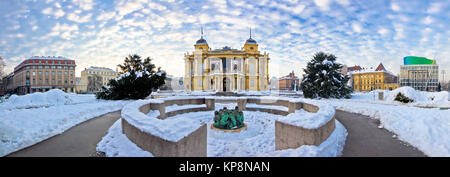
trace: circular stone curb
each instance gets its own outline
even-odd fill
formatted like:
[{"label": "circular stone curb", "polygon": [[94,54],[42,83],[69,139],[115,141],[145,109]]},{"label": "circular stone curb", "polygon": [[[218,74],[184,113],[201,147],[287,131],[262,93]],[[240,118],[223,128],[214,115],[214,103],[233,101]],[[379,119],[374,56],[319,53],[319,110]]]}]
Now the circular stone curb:
[{"label": "circular stone curb", "polygon": [[247,129],[247,125],[248,124],[244,123],[244,126],[240,128],[236,129],[229,130],[225,129],[220,129],[213,126],[213,124],[210,125],[211,129],[219,131],[221,131],[229,133],[234,133],[239,132],[243,130],[246,130]]}]

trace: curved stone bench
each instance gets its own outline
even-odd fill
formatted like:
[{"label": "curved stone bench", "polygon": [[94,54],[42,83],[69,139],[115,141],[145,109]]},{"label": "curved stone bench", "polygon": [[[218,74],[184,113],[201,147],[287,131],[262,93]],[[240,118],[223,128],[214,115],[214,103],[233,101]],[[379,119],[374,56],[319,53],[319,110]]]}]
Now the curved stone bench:
[{"label": "curved stone bench", "polygon": [[[279,98],[249,97],[217,97],[208,96],[204,97],[177,97],[146,100],[140,100],[126,105],[122,110],[122,125],[123,133],[133,142],[142,149],[151,152],[154,156],[171,157],[177,157],[192,156],[205,157],[207,150],[207,127],[205,123],[201,124],[191,120],[164,120],[165,118],[180,114],[191,112],[215,110],[215,103],[237,103],[240,110],[255,111],[265,112],[279,115],[286,116],[286,120],[282,121],[279,120],[275,121],[275,145],[277,150],[292,148],[297,148],[303,145],[314,145],[318,146],[328,138],[334,130],[335,126],[334,121],[335,108],[325,105],[321,105],[317,106],[309,103],[300,102],[294,99]],[[319,123],[315,124],[306,124],[304,125],[291,122],[288,120],[296,120],[295,115],[303,115],[295,112],[301,109],[318,116]],[[173,105],[200,105],[205,104],[205,107],[178,110],[166,112],[166,107]],[[154,117],[148,116],[149,110],[158,110],[160,114]],[[276,109],[271,109],[271,106],[280,106],[285,107],[287,111]],[[261,105],[261,108],[256,107],[246,108],[247,103],[252,104]]]},{"label": "curved stone bench", "polygon": [[303,145],[313,145],[318,146],[327,139],[331,135],[335,128],[335,111],[334,107],[330,106],[323,106],[320,110],[318,106],[307,103],[296,103],[295,105],[296,109],[300,107],[306,111],[311,113],[315,113],[319,116],[325,116],[323,120],[316,120],[321,122],[317,125],[307,126],[305,127],[293,125],[293,124],[277,120],[275,123],[275,149],[278,150],[293,148],[297,148]]}]

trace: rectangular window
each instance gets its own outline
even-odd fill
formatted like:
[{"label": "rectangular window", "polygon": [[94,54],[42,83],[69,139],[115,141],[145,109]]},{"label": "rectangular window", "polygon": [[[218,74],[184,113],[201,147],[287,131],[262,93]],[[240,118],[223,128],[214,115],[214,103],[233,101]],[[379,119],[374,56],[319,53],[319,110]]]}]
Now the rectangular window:
[{"label": "rectangular window", "polygon": [[49,72],[47,70],[45,75],[48,76],[49,74]]},{"label": "rectangular window", "polygon": [[256,74],[255,73],[255,67],[253,63],[252,62],[249,66],[249,73],[252,75]]},{"label": "rectangular window", "polygon": [[40,70],[39,72],[39,76],[42,76],[42,72]]},{"label": "rectangular window", "polygon": [[251,78],[250,83],[251,87],[254,87],[254,80],[252,79]]},{"label": "rectangular window", "polygon": [[52,72],[52,76],[55,76],[55,72],[53,70]]},{"label": "rectangular window", "polygon": [[33,72],[32,75],[35,76],[36,76],[36,72]]}]

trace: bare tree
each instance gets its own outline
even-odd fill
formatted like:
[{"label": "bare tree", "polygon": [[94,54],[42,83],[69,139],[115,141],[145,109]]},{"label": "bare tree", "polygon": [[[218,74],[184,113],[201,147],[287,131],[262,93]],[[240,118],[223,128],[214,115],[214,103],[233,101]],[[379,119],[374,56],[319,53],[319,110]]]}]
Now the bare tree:
[{"label": "bare tree", "polygon": [[88,80],[87,91],[90,92],[95,92],[100,91],[102,87],[102,83],[103,79],[102,77],[96,74],[92,74],[94,75],[88,76]]},{"label": "bare tree", "polygon": [[4,68],[6,65],[3,58],[1,56],[0,59],[0,79],[4,76],[5,72],[4,73]]}]

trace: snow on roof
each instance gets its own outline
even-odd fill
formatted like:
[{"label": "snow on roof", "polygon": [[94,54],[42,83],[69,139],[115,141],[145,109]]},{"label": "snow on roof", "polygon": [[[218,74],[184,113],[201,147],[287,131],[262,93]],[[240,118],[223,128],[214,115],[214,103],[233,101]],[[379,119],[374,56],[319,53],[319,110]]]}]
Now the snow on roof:
[{"label": "snow on roof", "polygon": [[115,71],[109,68],[104,67],[100,67],[90,66],[91,67],[84,69],[87,70],[102,70],[115,72]]},{"label": "snow on roof", "polygon": [[65,58],[67,57],[57,56],[58,57],[54,56],[46,56],[48,57],[44,56],[34,56],[29,58],[30,59],[42,59],[57,60],[72,60],[74,59]]},{"label": "snow on roof", "polygon": [[377,70],[372,68],[370,69],[364,69],[352,71],[349,71],[350,74],[360,74],[371,73],[384,72],[391,75],[396,76],[395,74],[386,70],[375,71]]}]

